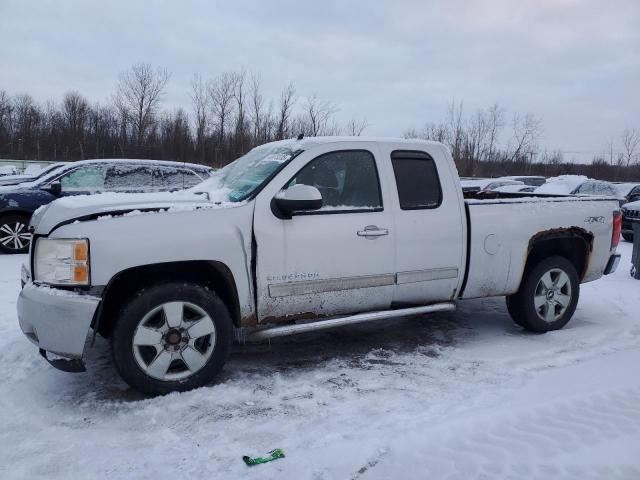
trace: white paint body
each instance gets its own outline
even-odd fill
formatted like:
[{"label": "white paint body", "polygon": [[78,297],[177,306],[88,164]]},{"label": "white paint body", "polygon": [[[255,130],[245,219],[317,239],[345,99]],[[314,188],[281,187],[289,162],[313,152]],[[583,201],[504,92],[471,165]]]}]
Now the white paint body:
[{"label": "white paint body", "polygon": [[[138,266],[190,260],[213,261],[225,264],[233,275],[242,319],[252,318],[260,324],[308,315],[318,317],[388,309],[398,305],[423,305],[462,298],[508,295],[517,291],[523,274],[530,239],[540,232],[558,228],[576,227],[592,234],[594,241],[583,282],[600,278],[611,255],[613,212],[619,209],[616,200],[588,198],[522,198],[498,200],[464,200],[456,168],[446,147],[436,142],[351,138],[326,138],[299,141],[296,147],[303,150],[270,180],[255,198],[243,203],[217,205],[198,195],[144,194],[97,197],[80,205],[59,200],[34,216],[35,235],[56,238],[89,238],[90,247],[91,286],[106,286],[119,273]],[[383,203],[382,211],[296,215],[289,219],[278,218],[271,210],[272,199],[306,164],[323,153],[349,149],[368,150],[375,157]],[[401,210],[390,155],[393,150],[415,150],[428,153],[435,161],[442,190],[442,204],[437,208],[421,210]],[[388,234],[372,239],[356,234],[369,225],[388,230]],[[162,208],[167,211],[97,218],[102,213]],[[468,269],[466,285],[461,296],[461,289]],[[251,268],[255,258],[255,279]]]}]

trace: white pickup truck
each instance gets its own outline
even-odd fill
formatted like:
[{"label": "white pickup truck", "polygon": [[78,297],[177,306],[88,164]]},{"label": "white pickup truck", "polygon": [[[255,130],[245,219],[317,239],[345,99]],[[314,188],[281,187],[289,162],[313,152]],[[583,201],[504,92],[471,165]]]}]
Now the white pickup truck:
[{"label": "white pickup truck", "polygon": [[618,202],[614,199],[489,193],[482,197],[464,199],[455,165],[446,147],[436,142],[336,137],[288,140],[257,147],[187,193],[147,194],[109,194],[61,199],[35,213],[32,222],[33,239],[29,265],[23,268],[23,286],[18,303],[19,322],[24,333],[56,367],[69,371],[84,371],[83,353],[92,331],[110,339],[115,366],[123,379],[136,389],[151,395],[189,389],[211,382],[225,364],[233,340],[256,340],[379,319],[454,310],[456,300],[506,295],[508,310],[515,322],[530,331],[541,332],[562,328],[574,314],[581,284],[615,271],[620,257],[616,254],[621,222]]}]

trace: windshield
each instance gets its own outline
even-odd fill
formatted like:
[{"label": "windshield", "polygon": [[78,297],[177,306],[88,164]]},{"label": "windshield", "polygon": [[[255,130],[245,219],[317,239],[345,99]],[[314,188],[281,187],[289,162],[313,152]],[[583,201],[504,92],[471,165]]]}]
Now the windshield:
[{"label": "windshield", "polygon": [[57,164],[51,165],[43,169],[39,172],[38,172],[33,176],[38,179],[39,179],[50,173],[55,170],[56,170],[64,165],[59,163],[60,164]]},{"label": "windshield", "polygon": [[277,173],[283,167],[301,151],[293,151],[287,146],[265,145],[254,149],[218,171],[209,179],[190,189],[197,192],[208,191],[213,201],[225,201],[238,202],[248,199]]}]

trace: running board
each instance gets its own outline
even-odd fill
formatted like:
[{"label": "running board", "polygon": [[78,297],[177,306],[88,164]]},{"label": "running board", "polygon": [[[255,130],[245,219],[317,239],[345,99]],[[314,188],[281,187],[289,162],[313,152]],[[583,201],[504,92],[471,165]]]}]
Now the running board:
[{"label": "running board", "polygon": [[438,303],[433,305],[381,311],[363,313],[350,316],[341,317],[315,321],[305,323],[265,328],[253,332],[249,334],[247,339],[250,341],[257,341],[282,336],[298,334],[339,327],[354,324],[390,318],[412,316],[436,312],[453,311],[456,307],[454,303]]}]

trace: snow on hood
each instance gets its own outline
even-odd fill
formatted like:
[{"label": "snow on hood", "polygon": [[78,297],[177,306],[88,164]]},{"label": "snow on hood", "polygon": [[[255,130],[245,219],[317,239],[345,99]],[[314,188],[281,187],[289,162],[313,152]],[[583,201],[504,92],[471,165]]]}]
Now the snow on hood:
[{"label": "snow on hood", "polygon": [[569,194],[582,183],[588,180],[588,177],[581,175],[561,175],[561,176],[549,178],[546,183],[536,189],[534,193],[557,194]]},{"label": "snow on hood", "polygon": [[150,193],[109,193],[64,197],[36,210],[32,217],[31,224],[38,233],[48,233],[53,228],[61,223],[89,217],[94,218],[106,217],[115,214],[124,214],[132,212],[139,212],[163,210],[194,210],[200,208],[218,208],[238,206],[238,203],[210,200],[207,194],[182,191],[178,192]]}]

